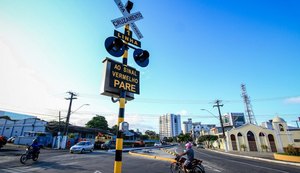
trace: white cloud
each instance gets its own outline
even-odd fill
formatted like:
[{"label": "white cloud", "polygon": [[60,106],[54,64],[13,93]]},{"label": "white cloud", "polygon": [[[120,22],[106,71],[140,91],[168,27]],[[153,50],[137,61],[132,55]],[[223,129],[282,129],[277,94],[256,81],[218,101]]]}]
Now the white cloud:
[{"label": "white cloud", "polygon": [[300,104],[300,96],[298,97],[292,97],[285,100],[284,102],[288,104]]},{"label": "white cloud", "polygon": [[180,116],[184,116],[188,115],[188,111],[186,110],[182,110],[178,113],[176,113],[182,115]]}]

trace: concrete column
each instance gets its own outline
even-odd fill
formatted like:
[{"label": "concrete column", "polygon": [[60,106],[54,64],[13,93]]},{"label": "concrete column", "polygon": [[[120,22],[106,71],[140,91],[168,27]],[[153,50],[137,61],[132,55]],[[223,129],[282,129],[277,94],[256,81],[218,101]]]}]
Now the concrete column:
[{"label": "concrete column", "polygon": [[262,151],[261,146],[261,144],[259,136],[257,138],[257,134],[254,134],[255,139],[257,142],[256,143],[258,150],[258,151]]},{"label": "concrete column", "polygon": [[237,146],[237,150],[240,151],[241,151],[240,147],[240,143],[238,135],[234,135],[236,136]]}]

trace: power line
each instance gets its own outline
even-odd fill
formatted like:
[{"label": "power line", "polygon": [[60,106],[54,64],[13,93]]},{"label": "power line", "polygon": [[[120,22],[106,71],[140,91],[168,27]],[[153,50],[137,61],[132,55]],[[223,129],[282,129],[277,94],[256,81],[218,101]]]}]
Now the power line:
[{"label": "power line", "polygon": [[[214,100],[203,100],[185,99],[164,99],[146,98],[135,98],[135,102],[141,103],[145,103],[162,104],[160,103],[169,104],[209,104],[214,103]],[[263,98],[251,99],[252,102],[260,102],[269,101],[282,100],[291,98],[296,97],[300,97],[300,95],[295,95],[293,96],[283,96],[267,98]],[[110,100],[105,98],[100,95],[85,94],[81,94],[81,97],[85,98],[98,99],[110,101]],[[243,99],[222,99],[222,102],[225,103],[243,103]]]}]

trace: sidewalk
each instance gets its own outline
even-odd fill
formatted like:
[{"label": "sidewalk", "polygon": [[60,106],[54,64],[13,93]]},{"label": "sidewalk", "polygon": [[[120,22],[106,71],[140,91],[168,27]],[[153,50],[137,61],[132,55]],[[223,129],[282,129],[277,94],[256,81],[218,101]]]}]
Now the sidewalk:
[{"label": "sidewalk", "polygon": [[147,149],[149,150],[134,151],[130,151],[129,154],[132,155],[143,157],[154,159],[165,161],[171,162],[175,162],[175,157],[174,155],[160,149]]}]

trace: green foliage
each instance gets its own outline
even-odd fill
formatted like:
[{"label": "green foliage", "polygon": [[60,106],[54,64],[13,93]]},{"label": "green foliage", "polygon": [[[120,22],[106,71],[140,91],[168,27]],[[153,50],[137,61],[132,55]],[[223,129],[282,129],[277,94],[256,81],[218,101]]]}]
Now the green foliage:
[{"label": "green foliage", "polygon": [[159,139],[159,135],[157,135],[155,131],[154,131],[149,130],[145,131],[145,136],[146,134],[149,138],[150,139],[154,139],[155,140]]},{"label": "green foliage", "polygon": [[213,142],[217,140],[218,138],[218,136],[212,135],[203,135],[198,138],[198,142],[201,142],[199,143],[204,142],[206,141],[207,142]]},{"label": "green foliage", "polygon": [[296,156],[300,156],[300,154],[299,150],[296,149],[293,145],[289,144],[285,149],[285,152],[289,155]]},{"label": "green foliage", "polygon": [[177,141],[179,142],[183,142],[192,141],[192,139],[189,133],[185,134],[181,134],[177,136]]},{"label": "green foliage", "polygon": [[141,135],[140,138],[142,140],[148,140],[149,138],[149,136],[147,135]]},{"label": "green foliage", "polygon": [[265,151],[269,150],[268,149],[268,146],[264,144],[261,145],[262,151],[266,150]]},{"label": "green foliage", "polygon": [[73,138],[71,139],[75,138],[75,134],[71,133],[69,133],[68,136],[68,138]]},{"label": "green foliage", "polygon": [[247,146],[245,144],[241,144],[240,146],[243,150],[244,152],[246,150]]},{"label": "green foliage", "polygon": [[106,130],[108,129],[108,124],[104,116],[96,115],[96,116],[91,119],[93,120],[88,121],[86,125],[86,127],[91,128],[96,128]]},{"label": "green foliage", "polygon": [[109,129],[111,133],[115,134],[116,135],[118,130],[118,126],[117,125],[113,125],[115,126],[111,126],[113,127]]}]

